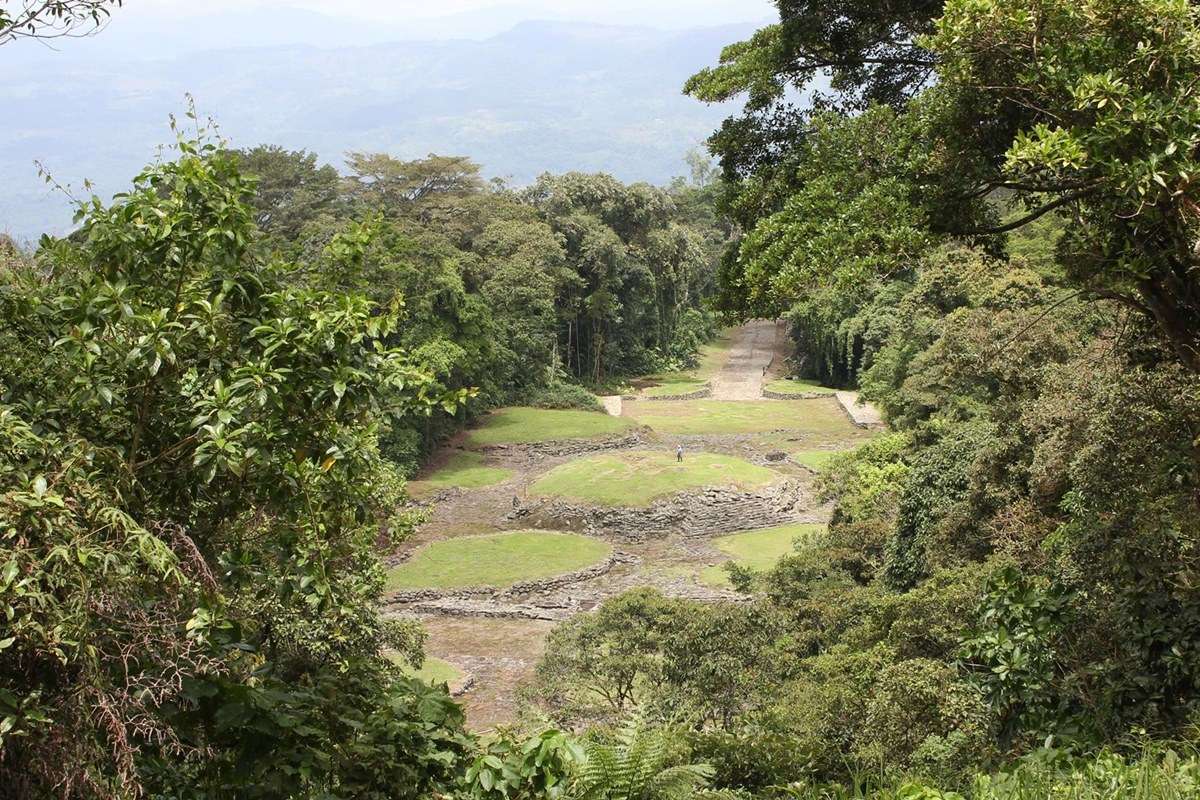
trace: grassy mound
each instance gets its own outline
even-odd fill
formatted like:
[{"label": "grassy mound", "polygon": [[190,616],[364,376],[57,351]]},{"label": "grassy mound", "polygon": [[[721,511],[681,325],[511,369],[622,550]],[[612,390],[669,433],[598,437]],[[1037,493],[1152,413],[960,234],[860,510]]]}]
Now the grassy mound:
[{"label": "grassy mound", "polygon": [[699,391],[705,388],[705,382],[700,380],[686,379],[678,379],[664,382],[646,389],[641,393],[646,397],[655,397],[683,395]]},{"label": "grassy mound", "polygon": [[436,657],[426,656],[421,669],[414,669],[406,663],[402,662],[399,654],[392,652],[384,653],[390,661],[399,665],[405,674],[434,685],[445,684],[453,687],[463,679],[464,675],[459,669],[452,664]]},{"label": "grassy mound", "polygon": [[[808,541],[825,531],[825,525],[801,523],[719,537],[713,540],[714,545],[720,550],[730,556],[731,560],[743,566],[760,571],[770,569],[783,557],[794,552],[796,540]],[[719,587],[729,585],[728,577],[721,565],[706,567],[701,573],[701,581]]]},{"label": "grassy mound", "polygon": [[429,588],[443,589],[488,586],[503,588],[518,582],[568,573],[601,561],[611,554],[612,548],[604,542],[583,536],[539,531],[517,531],[437,541],[421,549],[408,561],[390,570],[387,577],[387,588],[391,590]]},{"label": "grassy mound", "polygon": [[417,493],[424,491],[456,487],[461,488],[479,488],[499,484],[513,476],[512,470],[484,465],[482,455],[477,453],[461,451],[453,454],[443,465],[430,475],[410,483],[410,487]]},{"label": "grassy mound", "polygon": [[825,395],[832,396],[835,390],[813,381],[792,379],[778,379],[766,384],[765,389],[781,394],[809,394],[818,393]]},{"label": "grassy mound", "polygon": [[665,401],[641,404],[628,404],[626,413],[632,418],[661,432],[686,435],[759,433],[783,429],[823,436],[851,436],[856,430],[833,399],[818,399],[806,402],[784,403],[769,400],[740,402],[703,399],[690,401]]},{"label": "grassy mound", "polygon": [[468,433],[467,442],[474,446],[482,446],[506,444],[521,444],[548,441],[599,438],[622,434],[634,426],[630,420],[611,416],[604,413],[575,410],[545,409],[522,407],[500,409],[487,416],[480,426]]},{"label": "grassy mound", "polygon": [[412,672],[414,676],[428,683],[436,685],[444,683],[450,685],[458,683],[463,678],[463,673],[453,665],[441,659],[427,656],[421,668]]},{"label": "grassy mound", "polygon": [[735,458],[718,454],[686,453],[683,463],[677,463],[674,452],[642,452],[592,455],[567,463],[548,472],[531,487],[531,493],[543,496],[556,496],[603,505],[630,507],[645,506],[655,499],[691,489],[713,486],[751,488],[768,485],[779,477],[775,471]]}]

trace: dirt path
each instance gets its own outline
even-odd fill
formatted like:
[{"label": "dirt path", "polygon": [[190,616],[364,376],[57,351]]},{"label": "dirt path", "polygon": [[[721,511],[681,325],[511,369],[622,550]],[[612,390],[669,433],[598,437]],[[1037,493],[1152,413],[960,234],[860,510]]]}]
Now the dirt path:
[{"label": "dirt path", "polygon": [[745,401],[762,399],[762,388],[766,374],[774,364],[781,363],[787,352],[788,340],[782,328],[776,322],[761,320],[746,324],[734,331],[727,361],[712,379],[712,399],[727,401]]}]

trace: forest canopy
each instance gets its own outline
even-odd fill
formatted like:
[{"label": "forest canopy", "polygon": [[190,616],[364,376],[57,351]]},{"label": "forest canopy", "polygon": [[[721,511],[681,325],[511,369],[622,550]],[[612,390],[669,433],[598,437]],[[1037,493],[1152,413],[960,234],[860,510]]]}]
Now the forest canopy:
[{"label": "forest canopy", "polygon": [[[350,152],[344,170],[276,145],[236,149],[201,128],[112,200],[80,203],[78,231],[27,251],[0,245],[0,784],[19,798],[470,798],[474,800],[650,800],[1182,798],[1200,794],[1200,23],[1200,8],[1187,0],[972,0],[836,3],[779,0],[780,21],[727,49],[685,87],[699,101],[743,104],[708,143],[721,166],[663,188],[580,172],[544,175],[522,188],[487,179],[471,157]],[[781,318],[791,333],[793,376],[856,392],[883,412],[887,429],[864,434],[853,451],[824,452],[815,482],[779,485],[814,495],[824,522],[765,570],[731,563],[719,593],[632,588],[558,622],[520,692],[518,724],[478,737],[445,687],[410,677],[424,657],[424,628],[381,612],[383,561],[425,518],[405,485],[435,449],[479,416],[503,404],[598,411],[595,392],[619,389],[627,378],[693,367],[721,323]],[[726,434],[720,445],[743,453],[757,434]]]}]

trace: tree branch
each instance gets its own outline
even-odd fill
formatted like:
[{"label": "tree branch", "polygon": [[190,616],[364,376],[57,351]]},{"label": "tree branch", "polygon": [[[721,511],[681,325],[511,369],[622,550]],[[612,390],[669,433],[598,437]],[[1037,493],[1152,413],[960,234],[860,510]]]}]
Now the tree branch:
[{"label": "tree branch", "polygon": [[992,228],[972,229],[956,232],[960,235],[973,236],[994,235],[1011,231],[1037,220],[1048,213],[1083,198],[1089,193],[1091,189],[1083,189],[1064,196],[1012,222]]}]

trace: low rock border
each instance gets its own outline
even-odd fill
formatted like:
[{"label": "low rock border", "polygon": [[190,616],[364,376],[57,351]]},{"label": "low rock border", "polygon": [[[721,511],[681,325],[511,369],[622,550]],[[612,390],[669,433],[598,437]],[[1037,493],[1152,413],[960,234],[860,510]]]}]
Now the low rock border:
[{"label": "low rock border", "polygon": [[475,448],[476,451],[491,454],[519,454],[552,457],[566,457],[602,451],[633,448],[644,444],[648,435],[648,428],[638,428],[631,433],[617,438],[601,439],[573,439],[538,442],[490,445]]},{"label": "low rock border", "polygon": [[762,391],[762,396],[767,399],[780,400],[808,400],[828,398],[835,398],[835,393],[831,391],[825,392],[816,391],[797,393],[790,393],[778,392],[764,388]]},{"label": "low rock border", "polygon": [[674,533],[689,537],[701,538],[804,521],[805,509],[811,508],[811,496],[801,483],[786,480],[758,491],[744,492],[729,489],[713,488],[677,494],[646,507],[608,507],[573,504],[559,498],[547,498],[517,509],[506,516],[510,520],[526,520],[542,527],[573,531],[619,541],[635,543],[658,539]]},{"label": "low rock border", "polygon": [[573,572],[560,575],[520,582],[504,588],[490,587],[472,587],[448,589],[428,588],[396,591],[385,594],[383,601],[385,607],[452,600],[477,600],[496,601],[552,591],[608,574],[617,564],[637,563],[637,557],[620,551],[614,551],[605,560]]},{"label": "low rock border", "polygon": [[702,399],[707,398],[712,396],[712,387],[711,383],[706,383],[703,387],[692,392],[675,395],[654,395],[652,396],[643,394],[632,396],[625,398],[623,395],[623,400],[659,402],[664,401],[682,401]]},{"label": "low rock border", "polygon": [[878,410],[869,403],[859,403],[859,393],[847,391],[837,391],[835,396],[840,406],[852,424],[862,429],[882,429],[886,427]]},{"label": "low rock border", "polygon": [[468,617],[488,619],[518,619],[540,621],[560,621],[572,615],[576,609],[565,607],[551,609],[546,607],[519,604],[509,605],[480,601],[467,601],[451,598],[406,605],[403,610],[408,613],[454,617]]}]

